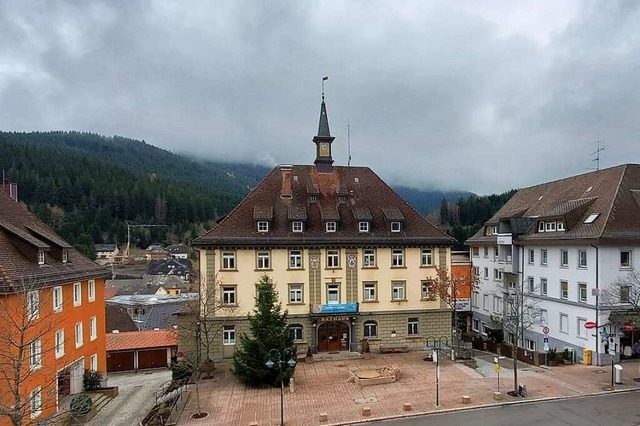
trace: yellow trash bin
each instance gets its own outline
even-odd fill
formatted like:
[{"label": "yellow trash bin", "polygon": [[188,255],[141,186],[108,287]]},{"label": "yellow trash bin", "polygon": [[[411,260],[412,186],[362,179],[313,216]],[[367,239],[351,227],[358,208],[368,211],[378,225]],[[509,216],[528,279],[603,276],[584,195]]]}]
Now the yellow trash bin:
[{"label": "yellow trash bin", "polygon": [[591,365],[592,363],[592,350],[590,349],[585,349],[587,348],[583,349],[583,364],[586,365]]}]

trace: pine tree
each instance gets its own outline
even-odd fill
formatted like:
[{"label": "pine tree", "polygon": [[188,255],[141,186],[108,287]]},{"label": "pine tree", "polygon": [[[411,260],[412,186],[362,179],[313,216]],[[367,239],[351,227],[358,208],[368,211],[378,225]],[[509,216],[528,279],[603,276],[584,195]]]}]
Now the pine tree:
[{"label": "pine tree", "polygon": [[284,354],[285,349],[292,348],[292,356],[295,361],[295,348],[293,344],[294,339],[287,324],[287,311],[281,312],[281,304],[278,299],[278,293],[273,282],[269,276],[263,275],[257,285],[256,307],[253,311],[253,315],[248,315],[250,333],[243,333],[240,338],[240,344],[234,353],[232,372],[243,383],[253,386],[280,386],[281,374],[286,383],[293,375],[294,367],[283,368],[282,374],[278,366],[278,360],[274,354],[271,360],[276,364],[270,369],[265,366],[265,362],[270,359],[270,351],[275,348],[280,354]]}]

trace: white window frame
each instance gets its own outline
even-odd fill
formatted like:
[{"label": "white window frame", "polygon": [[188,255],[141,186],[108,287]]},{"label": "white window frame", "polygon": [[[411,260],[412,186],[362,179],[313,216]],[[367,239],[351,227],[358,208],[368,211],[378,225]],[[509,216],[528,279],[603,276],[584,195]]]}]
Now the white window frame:
[{"label": "white window frame", "polygon": [[55,336],[54,344],[55,354],[55,358],[57,359],[65,355],[64,329],[60,329],[56,331]]},{"label": "white window frame", "polygon": [[256,269],[259,270],[270,270],[271,268],[270,256],[270,252],[268,251],[257,251],[256,254]]},{"label": "white window frame", "polygon": [[234,285],[222,285],[222,305],[227,306],[237,306],[237,287]]},{"label": "white window frame", "polygon": [[568,250],[564,249],[561,249],[560,252],[560,267],[568,267],[569,263],[569,255]]},{"label": "white window frame", "polygon": [[83,323],[80,321],[75,323],[75,344],[76,348],[80,348],[84,344],[83,329]]},{"label": "white window frame", "polygon": [[473,291],[472,294],[472,307],[475,308],[479,308],[479,294],[481,294],[477,291]]},{"label": "white window frame", "polygon": [[392,249],[391,254],[391,267],[394,268],[404,267],[404,250],[402,249]]},{"label": "white window frame", "polygon": [[394,233],[401,232],[401,227],[402,229],[401,222],[397,221],[394,221],[390,223],[390,231]]},{"label": "white window frame", "polygon": [[327,294],[327,304],[340,304],[341,299],[340,290],[340,285],[336,283],[329,283],[326,288]]},{"label": "white window frame", "polygon": [[528,276],[527,279],[528,288],[527,289],[529,293],[534,293],[535,291],[535,286],[534,277],[532,276]]},{"label": "white window frame", "polygon": [[82,303],[82,291],[81,282],[77,282],[73,284],[73,306],[76,307],[81,305]]},{"label": "white window frame", "polygon": [[435,283],[431,280],[422,280],[421,283],[421,300],[431,300],[431,292],[435,285]]},{"label": "white window frame", "polygon": [[30,415],[31,419],[37,418],[42,412],[42,390],[41,386],[36,387],[30,394]]},{"label": "white window frame", "polygon": [[68,251],[67,249],[63,249],[62,252],[62,263],[67,263],[68,261]]},{"label": "white window frame", "polygon": [[363,327],[363,336],[366,338],[376,338],[378,337],[377,328],[378,330],[378,325],[377,321],[373,320],[368,320],[364,322]]},{"label": "white window frame", "polygon": [[337,231],[337,222],[333,221],[327,221],[325,225],[325,229],[327,233],[333,233]]},{"label": "white window frame", "polygon": [[298,283],[289,284],[289,304],[304,304],[303,284]]},{"label": "white window frame", "polygon": [[535,252],[533,249],[529,249],[528,252],[528,264],[534,264],[535,262]]},{"label": "white window frame", "polygon": [[223,345],[226,346],[235,346],[236,340],[235,334],[236,334],[235,326],[223,326]]},{"label": "white window frame", "polygon": [[[626,269],[628,270],[633,268],[633,264],[632,259],[633,251],[629,249],[624,249],[626,250],[620,250],[620,269]],[[627,253],[628,258],[626,263],[627,264],[623,263],[623,258],[622,260],[623,253]]]},{"label": "white window frame", "polygon": [[363,301],[366,302],[375,302],[378,300],[377,297],[377,282],[373,281],[365,281],[367,282],[363,282]]},{"label": "white window frame", "polygon": [[376,250],[374,249],[363,249],[363,268],[375,268],[376,266]]},{"label": "white window frame", "polygon": [[293,336],[294,341],[303,341],[304,339],[304,329],[302,325],[298,324],[294,324],[289,327],[291,332]]},{"label": "white window frame", "polygon": [[565,231],[564,221],[558,221],[556,227],[557,231]]},{"label": "white window frame", "polygon": [[588,299],[588,288],[587,283],[578,282],[578,301],[582,303],[586,303]]},{"label": "white window frame", "polygon": [[502,297],[494,295],[493,304],[493,312],[497,314],[502,314],[503,312],[503,308]]},{"label": "white window frame", "polygon": [[95,300],[95,280],[91,279],[93,280],[89,280],[87,285],[88,293],[88,301],[90,302],[94,302]]},{"label": "white window frame", "polygon": [[487,294],[483,294],[483,304],[482,309],[488,312],[489,310],[489,295]]},{"label": "white window frame", "polygon": [[46,261],[45,252],[42,250],[38,250],[38,265],[44,265]]},{"label": "white window frame", "polygon": [[257,232],[261,233],[265,233],[269,231],[269,221],[265,221],[264,220],[260,221],[257,221]]},{"label": "white window frame", "polygon": [[433,250],[429,248],[423,248],[421,251],[421,266],[433,266]]},{"label": "white window frame", "polygon": [[545,222],[543,221],[539,221],[538,224],[538,232],[545,232]]},{"label": "white window frame", "polygon": [[[564,313],[560,313],[559,315],[560,319],[559,326],[559,331],[564,334],[568,334],[569,332],[569,318],[568,314]],[[564,325],[564,330],[563,328]]]},{"label": "white window frame", "polygon": [[631,286],[629,285],[624,285],[620,286],[620,303],[629,303],[630,301],[631,290]]},{"label": "white window frame", "polygon": [[544,266],[548,265],[548,253],[547,249],[541,249],[540,258],[540,263],[543,267]]},{"label": "white window frame", "polygon": [[473,318],[472,325],[472,330],[475,332],[479,332],[480,330],[480,320],[477,318]]},{"label": "white window frame", "polygon": [[292,232],[298,233],[303,232],[304,229],[302,221],[293,221],[292,224]]},{"label": "white window frame", "polygon": [[91,371],[98,371],[98,355],[94,353],[94,354],[91,355],[90,360],[90,367]]},{"label": "white window frame", "polygon": [[94,316],[90,318],[90,341],[93,341],[97,339],[97,320],[96,316]]},{"label": "white window frame", "polygon": [[540,323],[543,325],[547,325],[548,323],[548,310],[544,309],[540,309]]},{"label": "white window frame", "polygon": [[370,223],[366,221],[360,221],[358,225],[359,231],[359,232],[364,233],[368,233],[369,231]]},{"label": "white window frame", "polygon": [[38,290],[34,290],[27,293],[27,306],[28,320],[30,321],[35,320],[39,318],[40,299]]},{"label": "white window frame", "polygon": [[392,301],[406,301],[406,281],[401,281],[392,281],[391,290]]},{"label": "white window frame", "polygon": [[38,337],[29,343],[29,369],[32,371],[40,369],[42,366],[42,340]]},{"label": "white window frame", "polygon": [[52,300],[53,311],[54,313],[58,313],[63,311],[63,289],[61,286],[57,286],[53,288],[52,292],[52,296],[53,302]]},{"label": "white window frame", "polygon": [[303,269],[303,251],[301,250],[289,250],[289,269]]},{"label": "white window frame", "polygon": [[485,280],[488,280],[489,278],[489,269],[488,267],[484,267],[483,275]]},{"label": "white window frame", "polygon": [[233,251],[223,251],[221,254],[221,269],[224,270],[236,270],[236,253]]},{"label": "white window frame", "polygon": [[545,222],[545,232],[555,232],[556,230],[556,222],[554,221],[547,221],[549,222]]},{"label": "white window frame", "polygon": [[419,318],[417,317],[411,317],[407,319],[407,336],[419,336]]},{"label": "white window frame", "polygon": [[525,341],[525,346],[528,351],[535,351],[536,349],[536,342],[533,340],[526,338]]},{"label": "white window frame", "polygon": [[339,269],[340,267],[340,250],[327,250],[326,257],[327,261],[327,265],[326,268],[329,269]]},{"label": "white window frame", "polygon": [[587,268],[588,264],[587,251],[585,250],[578,250],[578,267],[581,268]]},{"label": "white window frame", "polygon": [[[560,298],[566,300],[569,298],[569,281],[567,280],[561,280],[559,281],[560,285]],[[566,292],[563,288],[563,283],[566,283]]]},{"label": "white window frame", "polygon": [[547,295],[548,293],[548,279],[544,277],[541,277],[540,282],[541,290],[541,294],[543,295]]},{"label": "white window frame", "polygon": [[586,339],[588,338],[587,329],[583,326],[587,323],[587,319],[583,317],[577,317],[576,326],[577,324],[577,331],[576,336],[579,338]]}]

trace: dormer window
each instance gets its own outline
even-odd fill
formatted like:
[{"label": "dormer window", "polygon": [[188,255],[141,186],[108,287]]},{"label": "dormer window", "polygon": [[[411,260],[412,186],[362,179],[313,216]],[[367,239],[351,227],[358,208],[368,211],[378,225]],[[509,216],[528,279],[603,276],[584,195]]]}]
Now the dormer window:
[{"label": "dormer window", "polygon": [[359,232],[365,233],[369,232],[370,226],[369,222],[364,221],[360,221],[362,222],[359,222]]},{"label": "dormer window", "polygon": [[296,221],[292,222],[292,232],[303,232],[303,222],[301,221]]},{"label": "dormer window", "polygon": [[401,222],[396,221],[392,221],[390,225],[391,232],[400,232],[401,230]]},{"label": "dormer window", "polygon": [[267,221],[258,221],[257,224],[257,231],[263,233],[268,232],[269,228],[269,222]]},{"label": "dormer window", "polygon": [[550,222],[545,222],[545,230],[546,232],[555,231],[556,229],[556,222],[554,221],[548,221]]},{"label": "dormer window", "polygon": [[333,221],[329,221],[327,222],[326,223],[326,232],[336,232],[337,230],[337,222]]},{"label": "dormer window", "polygon": [[64,249],[62,251],[62,261],[63,263],[67,263],[68,261],[68,250]]},{"label": "dormer window", "polygon": [[493,234],[493,235],[497,235],[499,232],[498,233],[499,227],[498,225],[494,225],[492,230]]},{"label": "dormer window", "polygon": [[564,223],[560,221],[558,221],[557,224],[557,231],[565,231]]},{"label": "dormer window", "polygon": [[538,224],[538,232],[544,232],[545,230],[545,222],[543,221],[539,221]]},{"label": "dormer window", "polygon": [[43,250],[39,250],[38,253],[38,264],[40,265],[44,265],[45,263],[45,253]]}]

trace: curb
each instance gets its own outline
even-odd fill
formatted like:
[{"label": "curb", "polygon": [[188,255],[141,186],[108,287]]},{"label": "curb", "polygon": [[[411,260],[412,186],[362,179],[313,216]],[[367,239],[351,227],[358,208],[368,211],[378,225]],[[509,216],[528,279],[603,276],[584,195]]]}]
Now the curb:
[{"label": "curb", "polygon": [[522,399],[509,402],[504,402],[455,408],[445,409],[437,411],[423,412],[417,412],[406,414],[394,415],[364,419],[333,423],[327,423],[326,426],[339,426],[359,424],[363,424],[408,418],[432,416],[446,414],[469,411],[480,409],[486,409],[507,406],[511,405],[526,404],[554,401],[560,401],[577,398],[587,398],[620,393],[639,392],[640,388],[635,388],[631,389],[620,389],[609,391],[602,391],[586,394],[569,396],[549,397],[545,397],[533,399]]}]

